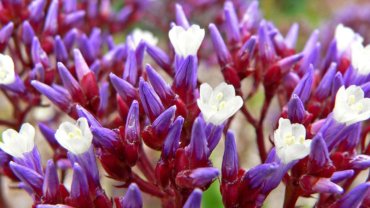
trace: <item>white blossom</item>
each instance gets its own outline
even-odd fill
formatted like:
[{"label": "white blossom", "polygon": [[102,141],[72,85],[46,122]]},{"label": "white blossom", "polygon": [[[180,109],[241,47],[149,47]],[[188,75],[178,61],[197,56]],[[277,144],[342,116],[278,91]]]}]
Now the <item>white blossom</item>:
[{"label": "white blossom", "polygon": [[180,26],[173,26],[169,32],[169,38],[173,47],[175,50],[176,54],[180,55],[181,56],[186,57],[190,55],[196,55],[199,48],[204,38],[205,34],[205,30],[200,28],[199,25],[192,25],[190,28],[186,29]]},{"label": "white blossom", "polygon": [[337,122],[349,125],[362,121],[367,120],[370,116],[370,98],[364,98],[364,93],[360,86],[350,85],[347,89],[343,86],[339,89],[336,95],[335,104],[333,111],[333,117]]},{"label": "white blossom", "polygon": [[366,75],[370,74],[370,45],[367,45],[365,48],[361,43],[357,42],[353,44],[352,43],[351,51],[352,59],[351,57],[351,62],[354,69],[361,75]]},{"label": "white blossom", "polygon": [[337,48],[339,52],[345,52],[346,50],[350,48],[352,43],[357,42],[361,43],[363,42],[363,38],[352,30],[351,28],[343,26],[343,24],[339,24],[336,28],[335,33],[335,39],[337,44]]},{"label": "white blossom", "polygon": [[216,125],[220,125],[226,120],[233,115],[240,109],[243,104],[243,99],[239,96],[235,96],[235,91],[234,87],[224,82],[220,84],[213,90],[210,85],[204,82],[200,87],[200,97],[197,101],[198,107],[199,107],[206,122],[208,122]]},{"label": "white blossom", "polygon": [[276,152],[281,161],[285,164],[287,164],[292,161],[304,158],[310,153],[311,144],[311,140],[306,140],[306,131],[305,127],[301,124],[296,123],[292,124],[289,119],[279,118],[279,124],[278,129],[275,130],[274,135],[274,141],[276,149]]},{"label": "white blossom", "polygon": [[0,54],[0,84],[1,84],[7,85],[12,83],[16,80],[15,79],[14,62],[10,56],[2,54]]},{"label": "white blossom", "polygon": [[34,147],[34,141],[35,131],[34,127],[30,124],[28,123],[24,123],[18,132],[13,129],[9,129],[5,130],[2,134],[2,140],[0,143],[0,148],[5,152],[10,155],[14,157],[21,158],[23,158],[23,154],[26,153],[31,152]]},{"label": "white blossom", "polygon": [[149,31],[145,31],[138,28],[136,28],[132,33],[132,39],[134,47],[135,48],[137,47],[142,40],[151,45],[156,45],[158,43],[158,39]]},{"label": "white blossom", "polygon": [[55,137],[59,144],[66,149],[74,154],[81,154],[87,151],[90,147],[92,142],[93,136],[87,121],[86,118],[81,117],[77,120],[76,124],[74,124],[70,122],[64,122],[60,125],[55,134]]}]

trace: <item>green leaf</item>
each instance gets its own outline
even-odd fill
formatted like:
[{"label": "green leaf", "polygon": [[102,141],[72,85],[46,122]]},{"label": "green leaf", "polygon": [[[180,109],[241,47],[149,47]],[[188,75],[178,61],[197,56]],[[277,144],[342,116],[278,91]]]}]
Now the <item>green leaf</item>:
[{"label": "green leaf", "polygon": [[220,191],[220,184],[218,180],[215,180],[207,190],[203,193],[202,202],[202,207],[205,208],[222,208],[224,207],[222,201],[222,199]]}]

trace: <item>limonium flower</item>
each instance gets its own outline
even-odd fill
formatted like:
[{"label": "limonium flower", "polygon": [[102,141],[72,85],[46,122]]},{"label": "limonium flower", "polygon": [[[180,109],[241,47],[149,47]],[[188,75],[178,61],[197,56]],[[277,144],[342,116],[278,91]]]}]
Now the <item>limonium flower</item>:
[{"label": "limonium flower", "polygon": [[233,85],[229,85],[223,82],[214,89],[207,83],[203,83],[200,87],[200,97],[197,101],[198,106],[201,111],[205,121],[217,125],[219,125],[236,113],[240,109],[243,104],[243,99],[239,96],[235,96],[235,90]]},{"label": "limonium flower", "polygon": [[370,45],[367,45],[365,48],[361,43],[357,42],[353,44],[352,43],[351,51],[352,59],[351,57],[351,62],[354,69],[361,75],[368,75],[370,72],[370,64],[369,60],[370,56]]},{"label": "limonium flower", "polygon": [[343,124],[350,125],[362,121],[367,120],[370,116],[370,98],[364,98],[364,92],[360,86],[352,85],[347,88],[343,86],[339,89],[336,95],[335,104],[333,111],[333,116],[336,121],[340,123],[345,123]]},{"label": "limonium flower", "polygon": [[14,157],[19,158],[23,158],[23,154],[26,153],[31,152],[34,147],[34,141],[35,131],[34,127],[30,124],[28,123],[24,123],[18,132],[13,129],[9,129],[5,130],[2,134],[2,140],[0,143],[0,148],[5,152]]},{"label": "limonium flower", "polygon": [[2,54],[0,54],[0,84],[4,84],[5,85],[13,83],[15,80],[14,64],[13,60],[10,56]]},{"label": "limonium flower", "polygon": [[154,45],[156,45],[158,43],[158,39],[149,31],[142,30],[138,28],[135,28],[132,33],[132,37],[135,49],[139,44],[141,40],[142,42],[142,40],[149,44]]},{"label": "limonium flower", "polygon": [[280,117],[278,129],[275,130],[274,135],[274,140],[277,154],[280,159],[283,163],[287,164],[295,160],[301,159],[307,156],[310,152],[310,148],[311,140],[306,140],[306,131],[303,125],[297,123],[291,124],[290,120],[281,118]]},{"label": "limonium flower", "polygon": [[79,118],[76,123],[77,124],[74,124],[70,122],[64,122],[60,125],[55,134],[55,138],[59,143],[62,146],[66,149],[74,154],[81,154],[87,151],[91,145],[93,136],[89,126],[86,118]]},{"label": "limonium flower", "polygon": [[335,34],[335,39],[337,43],[337,47],[338,51],[343,52],[347,50],[351,45],[354,41],[361,43],[363,42],[363,38],[359,35],[354,32],[351,28],[344,26],[342,25],[344,24],[340,24],[336,27]]},{"label": "limonium flower", "polygon": [[177,54],[183,57],[186,57],[190,55],[196,55],[197,52],[204,38],[205,34],[205,30],[200,28],[199,25],[192,25],[190,28],[186,29],[180,26],[174,26],[169,32],[169,38],[174,49],[176,53]]}]

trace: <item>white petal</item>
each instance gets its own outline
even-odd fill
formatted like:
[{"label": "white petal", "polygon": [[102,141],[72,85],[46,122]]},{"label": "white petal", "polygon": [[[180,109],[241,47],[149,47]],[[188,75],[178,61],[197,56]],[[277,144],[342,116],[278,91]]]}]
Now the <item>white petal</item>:
[{"label": "white petal", "polygon": [[310,148],[307,148],[305,145],[301,144],[296,144],[286,147],[285,151],[285,155],[286,155],[284,163],[286,164],[292,161],[299,159],[301,159],[307,156],[310,152]]},{"label": "white petal", "polygon": [[11,57],[7,55],[0,54],[0,84],[1,84],[7,85],[12,83],[16,80],[15,79],[14,63]]},{"label": "white petal", "polygon": [[281,136],[283,136],[284,138],[285,135],[292,134],[292,127],[291,123],[289,119],[280,118],[279,121],[279,127],[278,127],[281,131]]},{"label": "white petal", "polygon": [[306,138],[306,131],[305,127],[301,124],[294,123],[293,125],[292,123],[292,134],[296,139],[303,138],[301,137]]}]

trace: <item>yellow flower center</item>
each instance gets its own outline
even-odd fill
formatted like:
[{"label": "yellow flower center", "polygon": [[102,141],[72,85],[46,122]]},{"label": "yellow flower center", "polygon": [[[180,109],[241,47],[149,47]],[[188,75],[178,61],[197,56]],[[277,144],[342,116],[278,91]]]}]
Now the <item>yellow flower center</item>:
[{"label": "yellow flower center", "polygon": [[75,129],[75,130],[68,133],[68,137],[71,139],[80,139],[82,137],[82,133],[80,129]]}]

